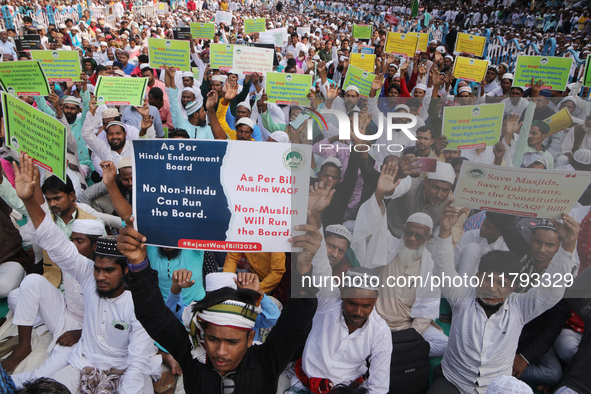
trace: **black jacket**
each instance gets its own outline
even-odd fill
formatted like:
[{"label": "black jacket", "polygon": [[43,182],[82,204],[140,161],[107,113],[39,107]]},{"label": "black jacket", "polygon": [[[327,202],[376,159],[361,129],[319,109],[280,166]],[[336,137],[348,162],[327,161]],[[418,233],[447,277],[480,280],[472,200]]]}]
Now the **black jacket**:
[{"label": "black jacket", "polygon": [[[235,382],[235,394],[276,394],[278,378],[291,360],[294,354],[302,349],[312,326],[312,320],[317,307],[316,289],[304,289],[309,298],[293,298],[286,305],[279,319],[263,345],[250,347],[235,372],[225,375]],[[184,326],[165,305],[158,284],[158,273],[149,267],[139,272],[131,272],[131,288],[136,316],[151,337],[167,350],[177,361],[183,370],[184,384],[187,394],[220,393],[222,376],[212,367],[210,362],[203,364],[192,358],[191,352],[192,348],[189,336]],[[301,279],[293,279],[292,283],[301,285]]]}]

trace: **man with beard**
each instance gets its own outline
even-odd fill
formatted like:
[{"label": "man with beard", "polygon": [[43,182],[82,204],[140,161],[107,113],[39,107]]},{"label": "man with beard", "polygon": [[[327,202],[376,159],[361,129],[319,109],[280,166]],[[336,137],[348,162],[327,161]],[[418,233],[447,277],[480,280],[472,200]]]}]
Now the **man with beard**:
[{"label": "man with beard", "polygon": [[[511,278],[520,272],[521,264],[519,257],[511,252],[493,251],[483,255],[479,264],[477,285],[472,279],[464,281],[455,270],[451,230],[462,214],[470,210],[451,207],[453,200],[449,200],[441,211],[439,236],[433,254],[434,265],[433,276],[441,278],[450,278],[441,282],[441,291],[450,304],[453,314],[449,342],[440,367],[435,370],[436,378],[427,393],[436,394],[484,392],[496,377],[511,375],[520,335],[524,325],[557,304],[564,294],[565,282],[559,280],[551,286],[534,287],[525,294],[513,294],[516,284]],[[563,224],[553,220],[561,245],[545,272],[549,275],[563,278],[568,273],[572,274],[578,267],[575,250],[580,226],[571,216],[562,213]]]},{"label": "man with beard", "polygon": [[44,211],[34,196],[36,177],[32,160],[24,154],[21,158],[21,169],[15,168],[17,194],[24,204],[35,229],[33,236],[35,243],[46,250],[49,256],[66,272],[72,275],[81,285],[85,306],[81,339],[75,346],[69,358],[61,360],[54,365],[56,372],[51,377],[68,387],[71,392],[94,392],[100,384],[119,383],[119,392],[125,394],[154,392],[150,376],[160,374],[161,357],[156,356],[156,349],[153,341],[136,318],[131,293],[124,289],[123,276],[128,272],[126,259],[116,247],[116,238],[111,236],[98,238],[95,252],[92,260],[80,254],[77,249]]},{"label": "man with beard", "polygon": [[346,253],[351,245],[352,236],[348,229],[344,226],[339,224],[334,224],[326,227],[324,231],[324,237],[327,250],[327,254],[330,265],[332,269],[332,275],[339,277],[353,267],[345,257]]},{"label": "man with beard", "polygon": [[[405,223],[401,239],[394,237],[388,230],[385,206],[383,200],[384,196],[394,190],[399,181],[395,181],[397,166],[393,161],[383,166],[374,197],[365,202],[360,208],[353,233],[352,247],[362,266],[374,269],[384,287],[380,289],[380,296],[376,304],[376,310],[388,325],[391,331],[396,331],[413,328],[430,344],[429,357],[442,357],[447,345],[448,339],[433,321],[439,317],[439,309],[440,291],[438,287],[431,288],[426,283],[434,265],[431,255],[426,249],[427,242],[431,236],[433,228],[433,221],[429,215],[420,212],[410,215]],[[388,278],[396,278],[396,285],[392,286],[387,282]]]}]

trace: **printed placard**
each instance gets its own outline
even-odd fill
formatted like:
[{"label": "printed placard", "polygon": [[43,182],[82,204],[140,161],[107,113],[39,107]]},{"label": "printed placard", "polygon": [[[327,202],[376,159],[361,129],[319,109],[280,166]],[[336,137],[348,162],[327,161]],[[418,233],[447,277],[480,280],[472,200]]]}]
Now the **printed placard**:
[{"label": "printed placard", "polygon": [[226,71],[232,68],[233,64],[233,49],[234,45],[230,44],[210,44],[210,64],[212,69],[218,69]]},{"label": "printed placard", "polygon": [[458,32],[454,52],[454,54],[465,53],[475,56],[481,57],[483,55],[486,44],[486,37],[471,34],[461,33]]},{"label": "printed placard", "polygon": [[535,82],[543,80],[542,89],[559,90],[564,91],[568,82],[573,60],[572,58],[567,58],[547,56],[518,56],[515,68],[513,87],[531,87],[531,82],[533,78]]},{"label": "printed placard", "polygon": [[173,67],[181,71],[191,71],[190,64],[190,45],[189,41],[177,40],[161,39],[149,38],[148,43],[150,67],[154,68]]},{"label": "printed placard", "polygon": [[359,90],[359,94],[362,96],[368,97],[371,90],[371,86],[376,75],[370,72],[364,70],[355,66],[350,65],[348,68],[345,80],[343,86],[345,88],[351,85],[356,86]]},{"label": "printed placard", "polygon": [[499,142],[504,112],[505,103],[498,103],[496,104],[486,104],[470,106],[462,106],[444,107],[443,118],[443,135],[447,136],[448,144],[446,149],[471,149],[492,146]]},{"label": "printed placard", "polygon": [[51,93],[49,85],[40,62],[34,60],[32,61],[4,62],[0,62],[0,84],[3,90],[11,95],[22,96],[46,96]]},{"label": "printed placard", "polygon": [[369,39],[372,37],[373,31],[373,26],[371,25],[361,25],[353,24],[352,31],[353,38],[364,39]]},{"label": "printed placard", "polygon": [[460,56],[456,56],[454,63],[453,70],[454,77],[460,79],[480,83],[484,78],[488,69],[489,63],[488,61],[475,59]]},{"label": "printed placard", "polygon": [[43,50],[39,51],[33,50],[29,52],[31,53],[32,60],[39,60],[49,82],[74,82],[81,81],[80,77],[82,72],[78,51],[67,51]]},{"label": "printed placard", "polygon": [[307,96],[310,91],[312,80],[312,75],[306,74],[297,74],[270,72],[266,74],[266,80],[265,92],[268,97],[267,103],[300,105],[309,103],[308,102]]},{"label": "printed placard", "polygon": [[413,57],[417,50],[419,39],[419,37],[415,35],[403,33],[388,32],[387,38],[386,45],[384,52],[393,54],[398,55],[402,55],[408,57]]},{"label": "printed placard", "polygon": [[262,74],[273,71],[273,67],[274,49],[252,47],[248,46],[236,45],[233,48],[233,61],[232,68],[238,75],[249,74],[255,72]]},{"label": "printed placard", "polygon": [[549,136],[572,126],[573,124],[573,120],[571,115],[567,108],[563,108],[563,109],[559,111],[550,117],[543,120],[545,122],[550,125],[550,130],[547,136]]},{"label": "printed placard", "polygon": [[358,67],[366,71],[373,72],[375,67],[375,61],[376,55],[371,54],[367,54],[351,53],[350,56],[350,65]]},{"label": "printed placard", "polygon": [[216,11],[215,18],[215,24],[223,24],[227,26],[233,25],[232,24],[232,20],[233,16],[230,12],[222,11]]},{"label": "printed placard", "polygon": [[204,39],[213,40],[215,33],[215,23],[200,23],[192,22],[190,26],[191,26],[191,34],[193,39]]},{"label": "printed placard", "polygon": [[102,105],[127,105],[142,106],[148,81],[148,78],[125,78],[115,77],[99,76],[96,84],[95,93],[97,104]]},{"label": "printed placard", "polygon": [[248,34],[262,32],[266,31],[266,19],[264,18],[254,18],[250,19],[245,19],[244,22],[244,28],[245,34]]}]

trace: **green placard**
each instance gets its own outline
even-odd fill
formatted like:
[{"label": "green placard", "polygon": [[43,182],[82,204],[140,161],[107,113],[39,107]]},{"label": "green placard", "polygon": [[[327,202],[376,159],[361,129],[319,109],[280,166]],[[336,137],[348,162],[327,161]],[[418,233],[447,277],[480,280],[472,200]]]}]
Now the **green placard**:
[{"label": "green placard", "polygon": [[27,153],[37,165],[51,172],[65,182],[66,176],[66,127],[56,119],[34,108],[16,97],[2,92],[2,107],[4,115],[4,124],[6,135],[6,145],[20,153]]},{"label": "green placard", "polygon": [[260,32],[265,32],[266,30],[266,19],[264,18],[254,18],[252,19],[245,19],[244,22],[244,28],[245,34],[248,34]]},{"label": "green placard", "polygon": [[488,104],[469,106],[454,106],[444,107],[443,122],[443,135],[447,136],[448,144],[445,149],[455,150],[458,149],[471,149],[492,146],[499,142],[504,112],[504,103]]},{"label": "green placard", "polygon": [[371,86],[376,76],[374,74],[357,67],[349,65],[343,87],[346,88],[351,85],[356,86],[359,90],[359,94],[362,96],[368,97],[371,90]]},{"label": "green placard", "polygon": [[545,56],[518,56],[515,68],[515,75],[512,87],[531,87],[532,78],[536,81],[543,80],[542,89],[546,89],[564,91],[566,88],[571,70],[573,59],[568,58]]},{"label": "green placard", "polygon": [[99,76],[97,82],[95,90],[96,101],[100,105],[127,105],[142,106],[148,81],[148,78],[129,78],[113,77]]},{"label": "green placard", "polygon": [[585,65],[585,70],[583,80],[583,85],[589,87],[591,87],[591,74],[589,71],[591,70],[589,70],[591,62],[590,61],[591,57],[588,56]]},{"label": "green placard", "polygon": [[32,60],[38,60],[40,61],[48,81],[51,82],[66,82],[81,81],[80,75],[82,74],[78,51],[69,51],[33,50],[29,53],[31,53]]},{"label": "green placard", "polygon": [[190,42],[183,40],[155,39],[151,37],[148,42],[150,65],[152,68],[173,67],[181,71],[190,71]]},{"label": "green placard", "polygon": [[358,25],[354,24],[352,28],[352,32],[353,38],[365,39],[369,39],[372,37],[373,31],[373,27],[370,25]]},{"label": "green placard", "polygon": [[199,67],[192,67],[191,70],[192,71],[194,80],[199,81],[200,75],[200,71]]},{"label": "green placard", "polygon": [[215,23],[201,23],[193,22],[190,24],[191,30],[191,34],[193,39],[206,39],[213,40],[215,33]]},{"label": "green placard", "polygon": [[307,95],[310,91],[312,80],[312,75],[306,74],[290,74],[274,72],[268,72],[266,75],[266,79],[265,92],[268,97],[267,103],[286,104],[299,105],[308,103]]},{"label": "green placard", "polygon": [[0,84],[3,90],[11,95],[22,96],[35,96],[37,95],[46,96],[50,94],[50,88],[40,62],[38,61],[20,61],[16,62],[0,62]]},{"label": "green placard", "polygon": [[210,44],[210,64],[212,69],[219,69],[228,70],[232,68],[233,64],[233,44]]},{"label": "green placard", "polygon": [[169,131],[168,127],[163,127],[164,135],[163,139],[164,138],[169,138]]}]

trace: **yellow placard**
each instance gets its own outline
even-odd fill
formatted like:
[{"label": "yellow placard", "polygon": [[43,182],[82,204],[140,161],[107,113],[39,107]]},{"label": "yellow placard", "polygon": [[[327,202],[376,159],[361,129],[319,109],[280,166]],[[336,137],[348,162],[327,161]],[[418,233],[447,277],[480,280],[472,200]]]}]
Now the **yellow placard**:
[{"label": "yellow placard", "polygon": [[408,57],[413,57],[416,53],[419,40],[419,36],[405,33],[388,32],[385,50],[385,52],[397,55],[402,55]]},{"label": "yellow placard", "polygon": [[454,77],[460,79],[480,83],[484,78],[486,74],[488,68],[489,62],[487,61],[458,56],[455,60],[453,70]]},{"label": "yellow placard", "polygon": [[570,127],[572,126],[573,122],[572,117],[570,113],[567,109],[568,108],[564,108],[548,118],[543,120],[545,122],[550,125],[550,130],[548,136]]},{"label": "yellow placard", "polygon": [[416,48],[417,52],[427,52],[428,47],[429,43],[429,34],[427,33],[406,33],[408,34],[415,35],[419,36],[419,41],[417,49]]},{"label": "yellow placard", "polygon": [[483,54],[486,43],[486,37],[475,35],[463,33],[458,33],[455,46],[454,53],[461,53],[463,52],[475,56],[482,56]]},{"label": "yellow placard", "polygon": [[350,65],[352,65],[360,68],[363,70],[373,73],[374,71],[375,62],[376,54],[366,54],[352,53],[350,56]]}]

